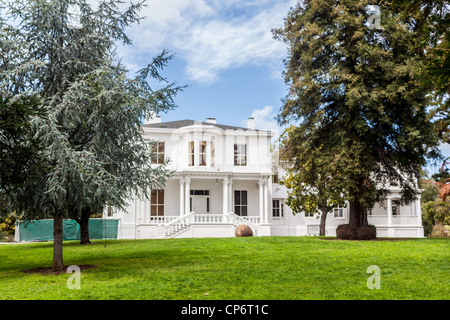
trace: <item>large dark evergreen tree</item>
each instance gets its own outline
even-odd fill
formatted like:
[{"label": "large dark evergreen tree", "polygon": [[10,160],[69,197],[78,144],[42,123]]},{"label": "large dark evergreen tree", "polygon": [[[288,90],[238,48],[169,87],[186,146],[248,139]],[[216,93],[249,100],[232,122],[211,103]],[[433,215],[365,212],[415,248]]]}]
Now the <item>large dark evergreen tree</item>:
[{"label": "large dark evergreen tree", "polygon": [[[294,123],[298,128],[291,133],[292,144],[307,144],[309,150],[316,150],[315,154],[326,167],[323,171],[329,178],[328,187],[339,191],[349,204],[349,224],[352,228],[367,227],[367,211],[386,196],[390,180],[396,180],[403,191],[402,201],[407,204],[416,197],[416,182],[427,155],[437,154],[437,148],[431,154],[429,149],[437,146],[437,138],[427,117],[427,90],[417,82],[423,66],[422,56],[414,50],[415,33],[413,27],[381,3],[377,13],[367,6],[376,2],[357,0],[309,0],[300,3],[292,9],[285,20],[284,27],[274,31],[275,36],[288,44],[289,53],[284,74],[289,90],[279,117],[280,124]],[[306,163],[311,159],[309,153],[299,152],[290,155],[298,163]],[[307,165],[296,170],[309,170]],[[299,136],[303,140],[295,140]]]},{"label": "large dark evergreen tree", "polygon": [[4,55],[12,58],[0,60],[0,93],[14,101],[23,96],[33,97],[47,110],[47,118],[33,118],[35,134],[43,143],[45,154],[51,169],[40,174],[39,179],[16,190],[16,205],[25,219],[30,220],[42,215],[54,219],[54,245],[53,268],[61,270],[64,266],[62,251],[62,225],[64,217],[84,218],[91,213],[99,213],[108,205],[122,207],[130,196],[149,196],[151,188],[161,188],[169,175],[164,166],[151,168],[151,143],[143,138],[141,126],[142,117],[169,110],[174,107],[173,98],[181,88],[170,83],[155,91],[149,84],[150,78],[159,82],[166,80],[158,74],[170,58],[165,51],[132,77],[115,55],[117,43],[132,44],[124,29],[140,20],[138,14],[144,3],[131,4],[123,11],[119,9],[120,0],[100,0],[95,11],[86,0],[58,1],[20,0],[5,2],[6,14],[13,23],[3,24],[0,39]]}]

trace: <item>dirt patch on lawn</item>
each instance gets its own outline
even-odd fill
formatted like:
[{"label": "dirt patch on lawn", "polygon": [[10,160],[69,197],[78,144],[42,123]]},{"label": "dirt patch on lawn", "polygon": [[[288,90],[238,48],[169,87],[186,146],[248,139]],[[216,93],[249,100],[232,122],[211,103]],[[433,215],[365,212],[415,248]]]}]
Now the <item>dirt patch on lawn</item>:
[{"label": "dirt patch on lawn", "polygon": [[[36,268],[24,270],[21,272],[34,274],[37,273],[44,275],[59,275],[63,273],[67,273],[67,270],[68,266],[66,266],[61,270],[55,270],[51,268],[53,267],[41,268]],[[77,267],[79,267],[81,271],[93,268],[97,268],[97,266],[93,265],[77,265]]]}]

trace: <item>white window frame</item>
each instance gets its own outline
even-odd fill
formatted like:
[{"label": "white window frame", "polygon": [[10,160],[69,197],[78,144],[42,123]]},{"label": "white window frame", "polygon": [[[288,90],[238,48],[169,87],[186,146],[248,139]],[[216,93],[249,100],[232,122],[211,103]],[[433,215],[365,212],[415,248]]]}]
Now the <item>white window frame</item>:
[{"label": "white window frame", "polygon": [[[163,217],[165,214],[165,194],[164,189],[158,190],[160,189],[156,189],[151,191],[151,199],[155,200],[154,202],[150,201],[150,216],[153,217]],[[155,196],[152,195],[155,194]]]},{"label": "white window frame", "polygon": [[[272,218],[277,219],[283,219],[284,217],[284,203],[283,199],[272,199]],[[276,210],[278,211],[278,215],[275,215]],[[276,201],[278,204],[278,206],[275,206]]]},{"label": "white window frame", "polygon": [[315,214],[311,212],[304,212],[304,217],[307,218],[314,218]]},{"label": "white window frame", "polygon": [[339,207],[335,208],[333,208],[333,217],[336,219],[345,219],[345,208]]},{"label": "white window frame", "polygon": [[[234,166],[247,166],[248,162],[248,145],[243,143],[239,144],[240,143],[235,143],[233,147],[233,160]],[[245,153],[241,153],[242,149],[243,146],[245,149]]]},{"label": "white window frame", "polygon": [[[197,156],[198,162],[198,166],[203,166],[201,167],[207,166],[208,145],[207,141],[201,140],[203,141],[198,141],[198,158]],[[202,147],[204,147],[203,152],[202,151]]]},{"label": "white window frame", "polygon": [[[163,164],[165,160],[165,147],[166,149],[165,142],[163,141],[155,141],[154,145],[152,145],[152,152],[154,157],[152,160],[152,164]],[[162,145],[163,152],[160,151],[160,146]],[[162,155],[162,159],[160,159],[161,157]]]},{"label": "white window frame", "polygon": [[395,216],[400,216],[400,201],[398,200],[392,200],[392,215]]},{"label": "white window frame", "polygon": [[[234,193],[234,212],[236,215],[243,216],[248,216],[248,194],[247,190],[234,190],[233,195]],[[236,193],[239,193],[239,203],[237,200]],[[245,201],[243,201],[243,194],[245,194]],[[239,206],[239,214],[238,214],[236,209],[238,208]],[[245,207],[245,215],[242,214]]]},{"label": "white window frame", "polygon": [[191,167],[197,166],[195,162],[196,160],[195,153],[196,155],[196,149],[195,144],[196,146],[195,140],[190,140],[192,141],[188,141],[188,166]]}]

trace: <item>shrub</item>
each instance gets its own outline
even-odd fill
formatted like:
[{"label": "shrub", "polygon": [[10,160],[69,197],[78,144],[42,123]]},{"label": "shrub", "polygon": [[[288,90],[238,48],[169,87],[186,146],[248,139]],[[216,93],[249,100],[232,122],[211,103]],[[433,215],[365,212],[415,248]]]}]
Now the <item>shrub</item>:
[{"label": "shrub", "polygon": [[432,231],[430,237],[437,238],[450,238],[450,226],[439,223],[434,226]]},{"label": "shrub", "polygon": [[6,218],[0,217],[0,241],[13,241],[14,237],[15,225],[16,218],[12,215],[8,215]]},{"label": "shrub", "polygon": [[344,225],[339,225],[336,230],[336,232],[337,238],[345,240],[368,240],[376,238],[376,230],[375,226],[371,225],[370,225],[366,227],[359,227],[351,226],[348,224],[342,224]]}]

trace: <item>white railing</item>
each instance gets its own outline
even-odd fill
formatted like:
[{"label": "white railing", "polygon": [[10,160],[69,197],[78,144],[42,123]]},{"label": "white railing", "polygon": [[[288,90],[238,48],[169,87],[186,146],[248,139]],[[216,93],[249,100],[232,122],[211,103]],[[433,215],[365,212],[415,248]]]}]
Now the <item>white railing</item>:
[{"label": "white railing", "polygon": [[392,216],[392,224],[395,225],[418,225],[418,218],[417,216],[407,215],[409,216],[400,215],[398,216]]},{"label": "white railing", "polygon": [[196,214],[192,212],[182,216],[179,216],[151,217],[159,219],[153,219],[152,222],[160,226],[161,238],[169,237],[182,231],[187,229],[192,224],[232,224],[236,227],[242,224],[248,225],[252,230],[255,236],[259,234],[259,229],[258,225],[261,218],[254,216],[247,216],[245,217],[239,216],[231,212],[228,214]]},{"label": "white railing", "polygon": [[203,223],[207,224],[214,223],[228,223],[227,218],[225,215],[221,214],[199,214],[191,213],[191,223]]},{"label": "white railing", "polygon": [[366,218],[368,218],[368,222],[369,224],[377,226],[378,225],[387,225],[388,223],[387,215],[370,215]]},{"label": "white railing", "polygon": [[152,224],[160,225],[164,225],[173,221],[179,218],[179,216],[151,216],[150,219],[149,223]]},{"label": "white railing", "polygon": [[[419,221],[418,216],[412,215],[393,215],[392,218],[392,225],[418,225]],[[368,215],[368,220],[369,224],[372,224],[376,226],[379,225],[388,225],[388,216],[386,215],[370,215],[369,217]]]},{"label": "white railing", "polygon": [[189,226],[190,222],[191,215],[189,214],[187,215],[181,216],[169,222],[164,225],[164,237],[169,237],[167,236],[173,235],[185,229]]}]

